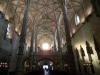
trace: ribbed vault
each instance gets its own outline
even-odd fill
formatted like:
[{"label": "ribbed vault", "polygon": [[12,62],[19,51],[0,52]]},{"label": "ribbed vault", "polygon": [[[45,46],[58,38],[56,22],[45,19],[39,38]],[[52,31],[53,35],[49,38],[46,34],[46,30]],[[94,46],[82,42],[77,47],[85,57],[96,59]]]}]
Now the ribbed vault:
[{"label": "ribbed vault", "polygon": [[[60,23],[57,21],[59,21],[59,16],[62,15],[63,17],[62,11],[63,13],[62,9],[61,4],[62,1],[67,1],[65,2],[66,4],[67,9],[66,12],[67,10],[67,15],[70,26],[72,31],[74,30],[72,30],[75,24],[74,20],[75,14],[79,14],[79,16],[83,17],[85,10],[88,8],[86,8],[89,4],[89,0],[85,0],[85,1],[83,0],[30,0],[30,4],[28,14],[28,26],[26,39],[27,43],[30,43],[31,37],[31,33],[33,29],[33,25],[35,28],[34,28],[35,30],[33,31],[37,33],[37,41],[38,45],[39,45],[45,41],[50,42],[48,43],[52,44],[54,40],[54,33],[56,29],[56,27],[58,24],[59,23],[60,25],[59,24],[60,28],[59,26],[61,38],[62,39],[66,40],[65,39],[65,34],[63,22],[63,18],[62,17]],[[14,28],[15,26],[15,31],[16,31],[20,34],[22,26],[23,19],[25,7],[26,3],[25,5],[25,0],[0,0],[0,9],[5,15],[7,20],[8,19],[13,25]],[[85,7],[86,9],[84,9]]]}]

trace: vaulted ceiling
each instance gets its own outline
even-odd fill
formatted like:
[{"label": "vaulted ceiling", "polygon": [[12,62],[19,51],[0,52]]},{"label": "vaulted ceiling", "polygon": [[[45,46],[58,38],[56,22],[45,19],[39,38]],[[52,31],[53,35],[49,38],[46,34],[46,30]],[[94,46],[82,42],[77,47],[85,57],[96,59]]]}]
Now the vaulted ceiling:
[{"label": "vaulted ceiling", "polygon": [[[30,43],[31,33],[34,25],[35,29],[36,34],[37,32],[37,42],[40,44],[44,42],[45,41],[50,42],[48,43],[52,44],[54,39],[54,34],[56,27],[56,26],[58,23],[60,24],[60,30],[61,38],[64,39],[65,39],[65,34],[63,22],[62,7],[61,6],[61,1],[65,1],[63,0],[30,0],[29,13],[28,23],[27,36],[27,42]],[[0,0],[0,10],[4,13],[5,13],[6,18],[11,22],[12,22],[13,25],[14,23],[15,29],[20,35],[20,33],[23,20],[25,5],[25,0]],[[86,8],[89,3],[88,1],[90,0],[64,0],[66,1],[67,13],[68,20],[70,25],[73,25],[69,27],[73,27],[75,14],[83,15],[81,14],[84,13],[85,8]],[[60,19],[60,23],[59,23],[59,18],[62,18]],[[59,17],[61,16],[62,16],[62,17]]]}]

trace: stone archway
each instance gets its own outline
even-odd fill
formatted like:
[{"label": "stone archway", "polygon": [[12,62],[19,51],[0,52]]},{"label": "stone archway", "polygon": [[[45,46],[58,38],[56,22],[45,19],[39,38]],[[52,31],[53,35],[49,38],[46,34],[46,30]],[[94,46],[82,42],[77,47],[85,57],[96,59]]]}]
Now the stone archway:
[{"label": "stone archway", "polygon": [[38,61],[38,65],[40,69],[43,69],[43,66],[48,66],[48,68],[52,70],[53,69],[54,61],[51,59],[43,58],[45,59],[41,59]]}]

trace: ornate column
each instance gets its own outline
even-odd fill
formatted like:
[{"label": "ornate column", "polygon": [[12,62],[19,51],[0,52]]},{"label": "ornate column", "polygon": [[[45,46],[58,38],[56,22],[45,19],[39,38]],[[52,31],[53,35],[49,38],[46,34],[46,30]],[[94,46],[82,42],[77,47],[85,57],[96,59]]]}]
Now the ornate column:
[{"label": "ornate column", "polygon": [[33,60],[34,56],[33,53],[33,49],[34,37],[34,32],[33,31],[35,30],[32,30],[31,37],[31,44],[28,57],[29,57],[30,70],[32,70]]},{"label": "ornate column", "polygon": [[[60,30],[60,26],[62,18],[62,13],[60,13],[60,14],[57,18],[55,12],[54,15],[56,18],[54,19],[56,19],[55,23],[56,23],[55,36],[55,43],[56,51],[57,57],[56,55],[57,58],[56,59],[58,63],[58,65],[61,67],[59,67],[62,71],[63,67],[63,63],[62,54],[61,43]],[[59,56],[61,57],[58,57]]]},{"label": "ornate column", "polygon": [[28,54],[29,58],[30,62],[29,60],[30,64],[30,69],[32,70],[33,67],[32,66],[34,65],[35,61],[35,55],[36,51],[35,48],[36,50],[35,43],[36,42],[35,35],[36,31],[35,30],[35,25],[33,20],[33,29],[31,35],[31,44],[29,52],[29,56]]},{"label": "ornate column", "polygon": [[69,72],[75,74],[76,72],[75,60],[73,51],[71,41],[70,32],[69,23],[67,17],[67,10],[66,12],[67,9],[66,4],[67,6],[66,2],[67,4],[67,0],[59,0],[60,4],[61,2],[61,6],[63,13],[63,17],[65,30],[66,35],[65,33],[66,37],[66,46],[67,50],[66,55],[66,62],[68,65],[70,69],[69,68]]},{"label": "ornate column", "polygon": [[28,23],[28,14],[30,2],[30,0],[25,0],[25,6],[26,4],[25,8],[23,20],[22,28],[19,42],[19,49],[17,57],[16,70],[16,75],[23,75],[23,65],[24,67],[23,63],[24,65],[23,58],[24,58],[23,55],[25,54],[23,54],[25,46],[26,40],[26,35]]},{"label": "ornate column", "polygon": [[54,52],[58,51],[57,50],[57,43],[56,34],[56,30],[54,33]]}]

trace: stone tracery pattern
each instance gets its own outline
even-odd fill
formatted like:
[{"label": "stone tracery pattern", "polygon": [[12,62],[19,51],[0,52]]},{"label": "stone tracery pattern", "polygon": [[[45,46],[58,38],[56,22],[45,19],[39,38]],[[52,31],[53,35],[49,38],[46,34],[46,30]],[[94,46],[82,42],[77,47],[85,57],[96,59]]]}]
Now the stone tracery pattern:
[{"label": "stone tracery pattern", "polygon": [[[64,1],[62,0],[30,0],[31,2],[29,10],[29,26],[27,32],[27,42],[30,43],[32,27],[34,24],[38,35],[38,39],[39,39],[38,42],[39,44],[41,39],[42,40],[46,40],[44,39],[47,38],[51,40],[51,41],[55,40],[53,38],[54,36],[53,35],[56,28],[56,24],[58,21],[58,19],[61,13],[63,12],[60,6],[60,1]],[[5,3],[4,4],[0,6],[4,7],[4,10],[2,10],[8,18],[10,20],[12,20],[12,17],[15,15],[15,29],[20,35],[21,27],[22,23],[25,4],[25,0],[0,0],[1,3]],[[81,12],[83,11],[82,7],[84,0],[66,0],[67,2],[67,6],[66,4],[67,10],[67,16],[70,23],[70,28],[71,27],[75,27],[72,25],[71,24],[73,24],[74,17],[75,15],[78,11]],[[64,37],[61,37],[65,39],[64,36],[65,38],[64,34],[65,34],[64,30],[63,19],[62,22],[60,24],[60,34]],[[15,13],[15,9],[16,9],[16,13]],[[44,38],[42,39],[40,38]]]}]

